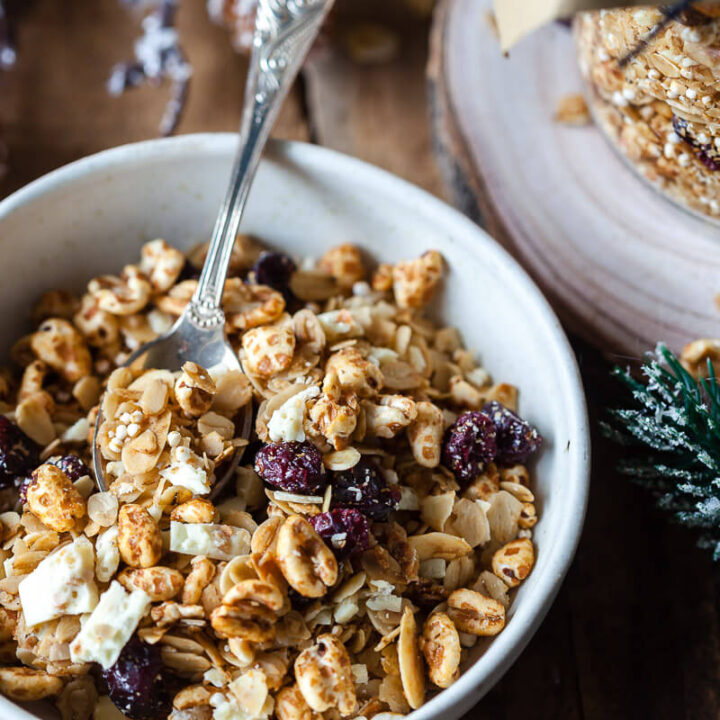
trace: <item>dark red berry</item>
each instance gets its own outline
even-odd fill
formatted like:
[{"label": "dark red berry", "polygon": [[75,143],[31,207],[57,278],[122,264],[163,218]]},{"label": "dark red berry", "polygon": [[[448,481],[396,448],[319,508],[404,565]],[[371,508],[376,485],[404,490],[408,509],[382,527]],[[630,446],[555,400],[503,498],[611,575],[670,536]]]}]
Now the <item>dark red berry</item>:
[{"label": "dark red berry", "polygon": [[433,580],[425,578],[419,578],[417,582],[410,583],[407,587],[405,594],[414,604],[429,611],[446,601],[450,592],[440,584]]},{"label": "dark red berry", "polygon": [[172,708],[171,696],[166,679],[163,675],[164,668],[159,646],[144,644],[137,636],[133,636],[123,649],[116,663],[102,673],[107,686],[110,698],[119,710],[132,720],[159,720],[167,717]]},{"label": "dark red berry", "polygon": [[696,151],[697,158],[711,171],[715,171],[720,170],[720,152],[711,142],[705,143],[701,143],[694,134],[690,125],[686,119],[673,115],[673,127],[676,134],[688,145]]},{"label": "dark red berry", "polygon": [[525,463],[531,455],[538,451],[542,444],[542,438],[538,431],[515,413],[496,401],[492,401],[483,407],[483,412],[491,418],[496,430],[497,453],[495,458],[499,464],[510,465],[518,463]]},{"label": "dark red berry", "polygon": [[16,478],[27,476],[37,465],[39,461],[38,454],[40,448],[11,421],[6,417],[0,414],[0,488],[10,487],[15,483]]},{"label": "dark red berry", "polygon": [[350,508],[338,508],[310,517],[309,521],[320,536],[332,550],[338,559],[343,559],[362,552],[369,547],[370,539],[370,525],[367,519],[359,510]]},{"label": "dark red berry", "polygon": [[497,451],[495,426],[488,416],[481,412],[471,411],[462,414],[448,430],[443,449],[443,464],[452,471],[459,482],[468,482],[475,478],[484,465],[494,459]]},{"label": "dark red berry", "polygon": [[316,598],[311,598],[304,596],[295,590],[290,586],[288,586],[287,593],[290,604],[293,609],[299,610],[303,611],[310,607],[314,602],[318,602]]},{"label": "dark red berry", "polygon": [[367,516],[376,521],[384,522],[389,516],[390,512],[396,508],[400,498],[400,493],[397,487],[388,485],[375,464],[362,458],[353,468],[335,473],[333,481],[332,503],[333,507],[352,508],[358,509]]},{"label": "dark red berry", "polygon": [[322,490],[327,483],[321,453],[311,442],[285,442],[266,445],[258,451],[255,457],[255,470],[267,483],[284,491],[302,494],[312,494]]},{"label": "dark red berry", "polygon": [[257,283],[269,286],[281,292],[285,292],[288,288],[292,274],[296,271],[297,267],[293,260],[284,254],[266,251],[262,253],[254,265],[253,269]]},{"label": "dark red berry", "polygon": [[186,260],[185,263],[177,280],[178,283],[182,282],[186,280],[197,280],[200,275],[200,270],[193,265],[193,264]]},{"label": "dark red berry", "polygon": [[54,465],[63,471],[64,474],[73,482],[86,475],[90,475],[90,468],[76,455],[71,454],[63,456],[57,456],[50,458],[47,462]]},{"label": "dark red berry", "polygon": [[33,480],[32,476],[23,478],[19,483],[18,490],[20,500],[23,505],[27,503],[27,491],[29,487]]}]

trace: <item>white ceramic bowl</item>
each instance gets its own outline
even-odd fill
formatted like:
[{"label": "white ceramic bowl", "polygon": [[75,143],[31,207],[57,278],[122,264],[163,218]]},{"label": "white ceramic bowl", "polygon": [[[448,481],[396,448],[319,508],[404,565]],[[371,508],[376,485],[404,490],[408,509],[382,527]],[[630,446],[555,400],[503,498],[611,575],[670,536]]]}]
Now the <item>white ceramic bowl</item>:
[{"label": "white ceramic bowl", "polygon": [[[413,714],[413,720],[454,720],[476,703],[503,674],[530,639],[551,604],[572,559],[582,526],[588,487],[589,453],[587,421],[582,386],[571,349],[558,321],[542,295],[518,264],[475,224],[435,198],[385,172],[329,150],[301,143],[275,143],[269,147],[250,196],[242,228],[297,257],[318,256],[328,247],[346,240],[364,248],[374,260],[394,261],[417,256],[428,248],[440,249],[449,267],[443,290],[433,304],[434,315],[460,328],[467,346],[475,351],[495,378],[519,386],[521,414],[540,428],[546,442],[534,474],[540,519],[534,534],[538,559],[530,578],[523,584],[509,612],[507,626],[499,636],[476,647],[473,663],[456,683]],[[0,307],[4,308],[0,336],[4,349],[26,330],[30,306],[43,290],[56,287],[80,289],[94,275],[117,271],[126,263],[136,261],[141,243],[159,236],[184,249],[207,238],[224,191],[236,143],[232,134],[205,134],[145,142],[113,149],[73,163],[37,180],[0,203],[0,254],[3,272],[0,287]],[[0,716],[5,720],[32,720],[35,716],[0,697]],[[35,708],[43,718],[53,716]]]}]

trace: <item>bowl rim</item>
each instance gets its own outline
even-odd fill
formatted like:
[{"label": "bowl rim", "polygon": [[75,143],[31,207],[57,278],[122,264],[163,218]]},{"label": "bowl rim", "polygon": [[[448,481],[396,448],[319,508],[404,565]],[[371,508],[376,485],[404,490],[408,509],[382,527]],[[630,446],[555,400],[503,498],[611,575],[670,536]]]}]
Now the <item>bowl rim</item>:
[{"label": "bowl rim", "polygon": [[[511,255],[483,229],[453,207],[411,183],[373,165],[331,149],[303,142],[271,140],[265,153],[266,158],[280,160],[296,166],[350,173],[354,180],[382,190],[383,194],[402,198],[402,204],[412,202],[441,218],[449,236],[471,255],[488,253],[516,281],[516,291],[522,294],[550,342],[546,346],[563,379],[563,406],[570,440],[566,451],[568,471],[563,487],[568,507],[572,508],[554,535],[552,554],[533,594],[517,607],[511,620],[501,634],[495,637],[485,652],[455,683],[410,714],[413,720],[429,720],[446,714],[455,717],[475,704],[503,675],[529,642],[549,609],[570,566],[580,539],[587,506],[590,475],[590,432],[582,381],[573,350],[550,304],[527,273]],[[179,158],[200,154],[233,155],[238,141],[236,133],[193,133],[149,140],[114,147],[80,159],[52,171],[31,182],[0,201],[0,221],[13,212],[65,184],[101,172],[106,173],[117,167],[160,159]],[[36,716],[0,695],[0,709],[14,720],[38,720]]]}]

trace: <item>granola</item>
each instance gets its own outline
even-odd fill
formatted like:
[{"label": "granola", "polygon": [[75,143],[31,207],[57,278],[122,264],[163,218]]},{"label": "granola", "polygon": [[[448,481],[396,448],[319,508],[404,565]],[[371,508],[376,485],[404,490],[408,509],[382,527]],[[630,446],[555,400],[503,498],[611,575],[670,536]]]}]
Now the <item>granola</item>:
[{"label": "granola", "polygon": [[661,30],[642,52],[636,53],[622,68],[618,61],[629,55],[664,17],[659,7],[637,7],[578,14],[575,24],[575,34],[581,70],[588,84],[588,102],[597,123],[636,170],[652,184],[672,199],[691,210],[716,218],[720,217],[720,109],[717,94],[720,72],[716,49],[720,36],[720,3],[708,2],[688,10]]},{"label": "granola", "polygon": [[[127,718],[149,720],[336,720],[341,717],[395,717],[416,708],[458,679],[478,638],[500,633],[513,594],[534,566],[533,528],[538,516],[526,463],[542,444],[538,432],[516,414],[517,390],[507,384],[494,384],[452,327],[438,327],[422,316],[443,277],[443,257],[431,250],[414,259],[368,271],[363,254],[348,243],[329,250],[315,264],[264,251],[250,238],[239,238],[224,298],[227,333],[244,370],[221,374],[189,362],[177,373],[122,366],[132,351],[168,328],[190,298],[205,249],[194,249],[186,256],[159,239],[144,245],[138,264],[91,281],[81,298],[61,290],[46,292],[32,313],[37,329],[12,349],[22,372],[2,371],[0,410],[0,633],[3,645],[0,691],[13,700],[52,700],[64,720],[87,720],[119,710]],[[90,470],[93,425],[102,409],[98,441],[109,490],[98,493]],[[215,494],[215,483],[238,451],[245,452],[231,487]],[[255,426],[251,438],[240,437],[240,414],[253,406]]]}]

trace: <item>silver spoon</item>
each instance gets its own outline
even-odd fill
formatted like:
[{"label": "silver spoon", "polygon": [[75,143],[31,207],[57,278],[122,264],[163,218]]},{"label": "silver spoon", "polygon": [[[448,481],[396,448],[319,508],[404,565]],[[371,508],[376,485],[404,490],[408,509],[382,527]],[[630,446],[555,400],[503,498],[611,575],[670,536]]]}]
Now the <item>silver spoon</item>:
[{"label": "silver spoon", "polygon": [[[257,10],[252,52],[245,91],[244,106],[239,133],[239,144],[227,193],[217,217],[208,252],[196,291],[183,313],[168,333],[141,347],[128,358],[125,365],[129,366],[142,357],[141,367],[178,371],[186,361],[192,361],[208,369],[227,370],[241,370],[239,359],[226,339],[224,330],[225,318],[221,305],[223,291],[232,249],[252,182],[271,128],[284,99],[334,0],[259,0]],[[98,412],[93,442],[93,463],[98,486],[101,491],[107,491],[101,454],[98,449],[98,430],[104,418]],[[252,412],[249,404],[239,419],[242,437],[248,438],[251,432]],[[212,495],[217,494],[231,476],[241,456],[239,451],[224,476],[215,483]]]}]

